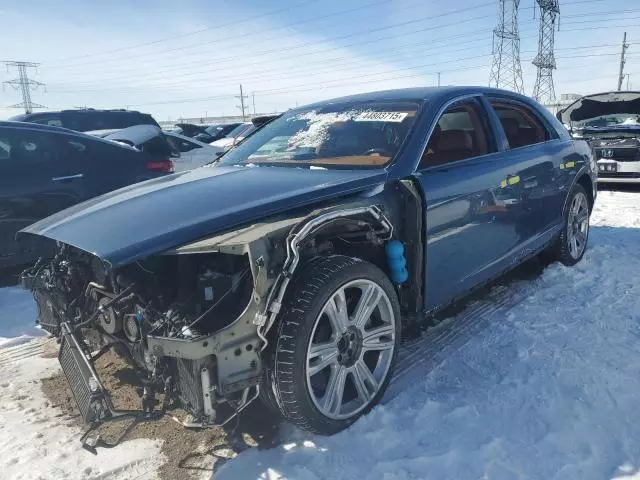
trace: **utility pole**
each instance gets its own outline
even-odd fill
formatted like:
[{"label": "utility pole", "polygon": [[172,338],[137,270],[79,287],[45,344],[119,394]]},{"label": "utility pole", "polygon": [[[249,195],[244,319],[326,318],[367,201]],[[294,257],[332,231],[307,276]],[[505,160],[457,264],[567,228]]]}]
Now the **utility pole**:
[{"label": "utility pole", "polygon": [[539,38],[538,39],[538,53],[532,62],[537,68],[537,75],[532,97],[543,104],[551,104],[555,102],[555,92],[553,80],[553,70],[557,69],[554,52],[554,44],[556,20],[560,13],[559,4],[559,0],[536,0],[540,10]]},{"label": "utility pole", "polygon": [[3,82],[4,84],[8,85],[21,92],[22,102],[11,106],[8,108],[24,108],[26,114],[32,113],[34,108],[47,108],[42,105],[32,102],[31,97],[31,90],[35,90],[38,86],[44,86],[44,83],[29,79],[27,72],[27,68],[34,68],[40,65],[36,63],[16,61],[6,61],[2,62],[6,65],[7,70],[11,67],[16,67],[18,71],[18,78]]},{"label": "utility pole", "polygon": [[441,85],[441,72],[437,72],[437,86],[440,87]]},{"label": "utility pole", "polygon": [[518,9],[520,0],[499,0],[499,13],[498,24],[493,32],[493,61],[490,74],[489,85],[493,87],[509,89],[523,94],[523,82],[520,58],[520,40],[518,26]]},{"label": "utility pole", "polygon": [[630,89],[630,75],[629,73],[625,74],[625,75],[627,79],[626,86],[626,90],[629,91]]},{"label": "utility pole", "polygon": [[245,100],[249,97],[243,94],[243,88],[241,84],[240,87],[240,95],[235,97],[240,99],[241,105],[237,106],[237,108],[241,109],[242,116],[242,120],[245,121],[246,119],[245,108]]},{"label": "utility pole", "polygon": [[256,116],[255,96],[255,92],[252,92],[252,97],[253,111],[253,115]]},{"label": "utility pole", "polygon": [[627,34],[625,31],[624,33],[620,61],[620,65],[617,91],[621,91],[623,79],[624,79],[624,66],[626,62],[626,57],[625,59],[627,49],[629,48],[629,44],[627,42]]}]

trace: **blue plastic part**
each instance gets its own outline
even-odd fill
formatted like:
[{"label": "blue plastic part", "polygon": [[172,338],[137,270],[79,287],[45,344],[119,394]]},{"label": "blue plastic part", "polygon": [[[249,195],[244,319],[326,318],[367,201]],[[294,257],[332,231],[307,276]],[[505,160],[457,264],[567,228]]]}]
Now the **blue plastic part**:
[{"label": "blue plastic part", "polygon": [[405,283],[408,279],[408,272],[406,266],[406,259],[404,255],[405,250],[403,244],[398,240],[392,240],[386,245],[385,249],[387,257],[387,264],[390,271],[391,278],[394,283],[398,285]]}]

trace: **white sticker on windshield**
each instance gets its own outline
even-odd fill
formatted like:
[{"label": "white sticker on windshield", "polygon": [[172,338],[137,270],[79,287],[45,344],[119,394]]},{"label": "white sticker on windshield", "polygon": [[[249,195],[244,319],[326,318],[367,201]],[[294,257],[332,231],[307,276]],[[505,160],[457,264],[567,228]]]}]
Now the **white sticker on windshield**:
[{"label": "white sticker on windshield", "polygon": [[354,120],[357,121],[365,121],[388,122],[395,122],[400,123],[407,117],[408,113],[406,112],[385,112],[367,111],[359,114]]}]

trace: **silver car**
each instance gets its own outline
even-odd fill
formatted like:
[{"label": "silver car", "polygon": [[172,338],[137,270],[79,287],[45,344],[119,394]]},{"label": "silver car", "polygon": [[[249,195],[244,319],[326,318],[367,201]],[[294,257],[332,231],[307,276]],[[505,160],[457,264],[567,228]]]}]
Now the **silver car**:
[{"label": "silver car", "polygon": [[571,132],[574,138],[583,138],[588,141],[593,150],[597,163],[598,179],[600,183],[640,183],[640,92],[632,91],[616,91],[589,95],[582,97],[558,113],[558,117]]}]

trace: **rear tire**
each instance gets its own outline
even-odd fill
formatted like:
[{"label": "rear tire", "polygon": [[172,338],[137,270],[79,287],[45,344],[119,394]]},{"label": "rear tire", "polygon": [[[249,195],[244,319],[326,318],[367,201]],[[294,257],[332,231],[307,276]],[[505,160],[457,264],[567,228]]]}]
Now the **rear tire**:
[{"label": "rear tire", "polygon": [[575,185],[567,201],[567,207],[564,214],[564,223],[563,228],[559,236],[553,245],[541,254],[542,260],[548,262],[559,261],[567,266],[572,266],[579,262],[584,255],[587,246],[590,227],[589,223],[590,209],[588,198],[585,189],[579,184]]},{"label": "rear tire", "polygon": [[271,343],[265,355],[265,375],[262,390],[265,403],[280,412],[283,418],[301,428],[320,434],[333,434],[347,427],[372,408],[382,396],[391,378],[400,340],[400,309],[395,289],[385,274],[374,265],[359,259],[336,255],[321,258],[313,262],[292,283]]}]

